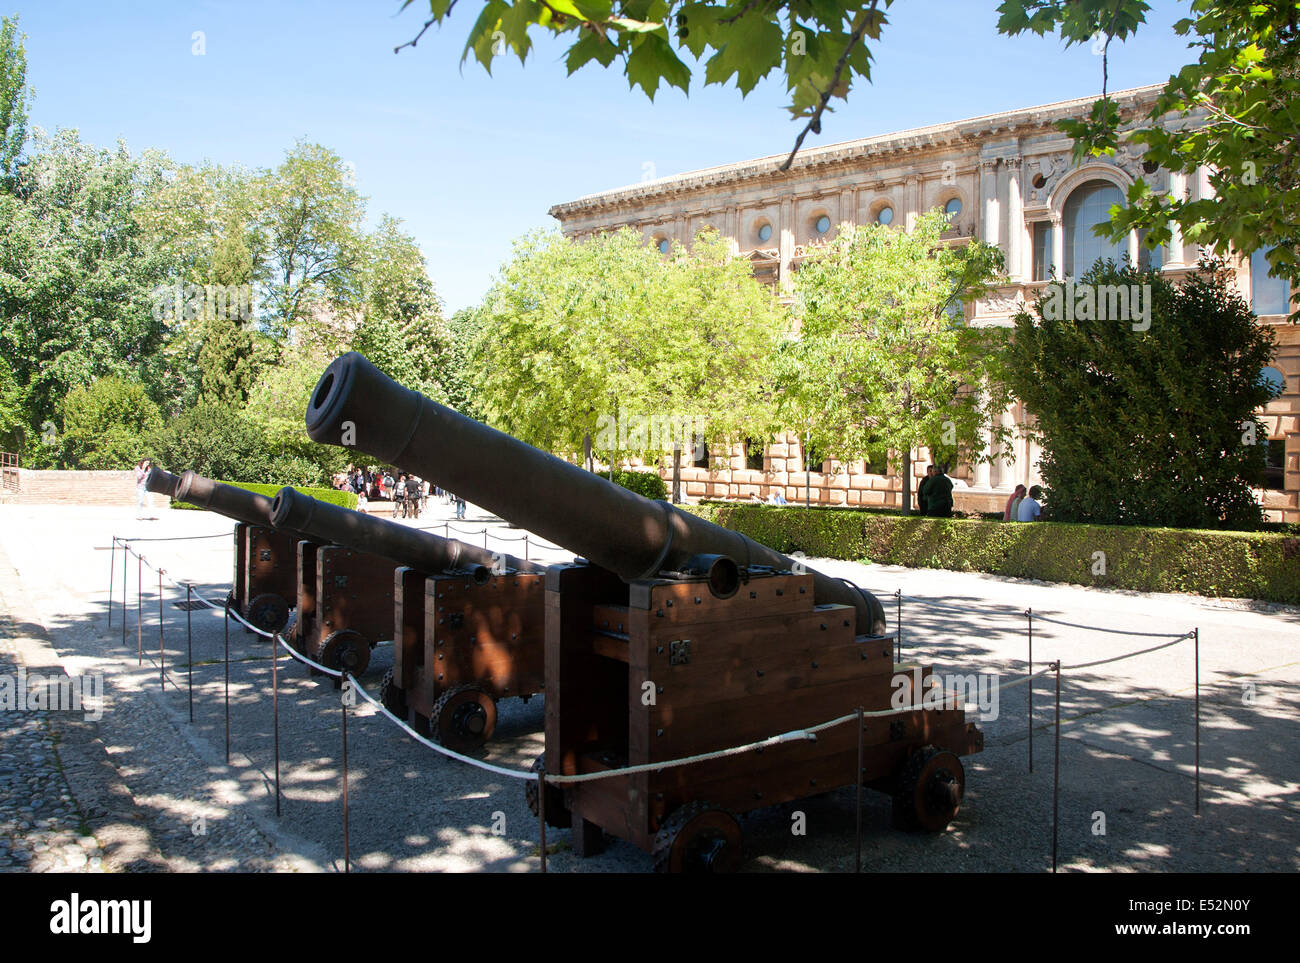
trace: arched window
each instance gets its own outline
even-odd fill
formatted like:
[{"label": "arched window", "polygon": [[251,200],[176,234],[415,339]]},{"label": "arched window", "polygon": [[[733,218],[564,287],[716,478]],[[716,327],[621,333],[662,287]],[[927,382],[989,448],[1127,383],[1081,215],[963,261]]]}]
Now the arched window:
[{"label": "arched window", "polygon": [[1074,190],[1067,200],[1063,210],[1064,256],[1066,274],[1076,278],[1085,274],[1097,260],[1109,258],[1119,262],[1127,251],[1127,246],[1093,235],[1092,227],[1110,220],[1109,211],[1112,206],[1124,204],[1124,195],[1121,189],[1110,181],[1094,180],[1085,183]]},{"label": "arched window", "polygon": [[660,238],[657,242],[657,248],[661,254],[667,254],[669,251],[671,246],[669,240],[666,238]]}]

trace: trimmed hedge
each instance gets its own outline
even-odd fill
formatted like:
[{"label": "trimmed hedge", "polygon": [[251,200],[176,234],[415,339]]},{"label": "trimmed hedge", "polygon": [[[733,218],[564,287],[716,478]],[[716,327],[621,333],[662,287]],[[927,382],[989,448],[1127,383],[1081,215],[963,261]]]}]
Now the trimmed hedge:
[{"label": "trimmed hedge", "polygon": [[[680,507],[786,554],[799,550],[810,556],[865,561],[921,568],[938,568],[1150,592],[1182,592],[1214,597],[1240,597],[1300,605],[1300,538],[1282,533],[1168,529],[1046,522],[1009,524],[1000,522],[899,516],[829,509],[707,504]],[[1101,560],[1098,551],[1105,554],[1105,574],[1092,574]]]},{"label": "trimmed hedge", "polygon": [[[310,496],[320,501],[352,509],[356,507],[357,496],[354,492],[323,488],[294,486],[294,489],[302,494]],[[221,482],[229,485],[273,498],[284,486],[271,484],[230,482]],[[171,508],[204,510],[197,506],[172,499]]]},{"label": "trimmed hedge", "polygon": [[652,500],[666,500],[668,496],[667,486],[657,472],[649,471],[618,470],[613,473],[612,482]]}]

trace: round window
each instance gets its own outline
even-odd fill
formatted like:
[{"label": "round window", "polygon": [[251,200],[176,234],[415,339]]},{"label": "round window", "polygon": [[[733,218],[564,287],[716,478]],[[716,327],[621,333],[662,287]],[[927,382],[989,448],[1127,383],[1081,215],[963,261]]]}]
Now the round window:
[{"label": "round window", "polygon": [[1258,379],[1261,384],[1266,385],[1272,389],[1274,398],[1280,396],[1283,392],[1285,385],[1285,378],[1282,372],[1278,369],[1271,366],[1262,368]]},{"label": "round window", "polygon": [[658,250],[663,254],[667,254],[670,249],[670,241],[666,238],[661,238],[657,244]]},{"label": "round window", "polygon": [[877,223],[884,225],[888,225],[892,222],[894,215],[892,207],[887,206],[880,209],[876,217]]},{"label": "round window", "polygon": [[757,234],[758,238],[761,242],[767,242],[771,238],[773,233],[771,224],[765,223],[758,228]]},{"label": "round window", "polygon": [[815,232],[820,235],[827,233],[830,227],[830,218],[826,215],[822,215],[815,221]]},{"label": "round window", "polygon": [[962,209],[962,201],[958,197],[953,197],[945,204],[944,209],[945,213],[950,216],[955,216],[960,214]]}]

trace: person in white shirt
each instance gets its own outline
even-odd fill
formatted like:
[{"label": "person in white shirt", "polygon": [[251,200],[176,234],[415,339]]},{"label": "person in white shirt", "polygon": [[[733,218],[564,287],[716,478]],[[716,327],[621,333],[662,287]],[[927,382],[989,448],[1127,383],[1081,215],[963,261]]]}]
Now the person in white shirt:
[{"label": "person in white shirt", "polygon": [[1035,485],[1029,489],[1029,495],[1020,502],[1017,512],[1017,521],[1022,522],[1030,522],[1039,520],[1041,513],[1041,504],[1040,499],[1042,492],[1041,486]]}]

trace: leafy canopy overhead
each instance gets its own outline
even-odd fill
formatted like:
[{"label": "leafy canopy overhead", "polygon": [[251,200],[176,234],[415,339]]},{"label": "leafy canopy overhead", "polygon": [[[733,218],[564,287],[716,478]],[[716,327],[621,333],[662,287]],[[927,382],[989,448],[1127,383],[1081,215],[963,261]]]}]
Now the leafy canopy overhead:
[{"label": "leafy canopy overhead", "polygon": [[[833,98],[845,99],[855,77],[869,79],[871,60],[868,42],[877,40],[887,20],[885,11],[895,0],[873,0],[847,4],[826,0],[701,2],[684,0],[488,0],[482,7],[466,42],[462,62],[472,57],[490,71],[493,59],[512,51],[524,63],[533,45],[530,31],[543,30],[571,40],[565,63],[570,74],[591,62],[606,67],[620,60],[631,87],[640,87],[652,100],[663,83],[688,93],[693,71],[685,60],[703,61],[705,84],[733,84],[746,95],[763,79],[774,72],[783,75],[791,100],[789,112],[806,123],[795,144],[795,151],[808,132],[819,133],[822,115]],[[430,0],[430,17],[409,45],[414,47],[427,29],[448,19],[458,0]],[[403,11],[416,0],[404,0]]]}]

